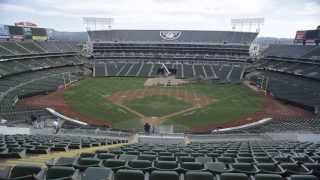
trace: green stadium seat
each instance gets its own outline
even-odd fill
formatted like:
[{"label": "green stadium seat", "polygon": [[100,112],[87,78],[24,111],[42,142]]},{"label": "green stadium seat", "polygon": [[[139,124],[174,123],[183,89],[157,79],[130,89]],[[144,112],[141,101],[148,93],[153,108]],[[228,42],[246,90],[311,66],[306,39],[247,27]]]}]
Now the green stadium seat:
[{"label": "green stadium seat", "polygon": [[117,159],[106,159],[108,160],[103,160],[102,165],[105,167],[111,168],[113,170],[117,170],[125,167],[126,161]]},{"label": "green stadium seat", "polygon": [[257,168],[254,164],[248,163],[235,163],[231,165],[232,171],[241,173],[252,174],[258,173],[259,170]]},{"label": "green stadium seat", "polygon": [[202,164],[198,162],[182,162],[181,164],[181,168],[185,170],[185,171],[194,170],[203,170],[204,168],[203,164]]},{"label": "green stadium seat", "polygon": [[299,174],[303,175],[310,174],[312,173],[303,165],[292,163],[282,163],[281,162],[280,167],[283,169],[289,174]]},{"label": "green stadium seat", "polygon": [[82,171],[89,167],[96,167],[100,166],[100,162],[101,163],[99,159],[91,158],[80,158],[78,159],[74,162],[73,167]]},{"label": "green stadium seat", "polygon": [[159,156],[158,159],[158,161],[176,161],[176,157],[172,156]]},{"label": "green stadium seat", "polygon": [[9,177],[8,179],[12,179],[11,180],[15,179],[20,180],[18,179],[30,180],[34,179],[35,180],[37,175],[42,171],[42,168],[38,166],[22,165],[17,165],[12,168],[10,172]]},{"label": "green stadium seat", "polygon": [[138,160],[147,160],[152,161],[156,160],[156,155],[147,154],[143,154],[139,156],[138,155]]},{"label": "green stadium seat", "polygon": [[197,162],[201,162],[199,163],[205,164],[213,161],[211,157],[196,157],[195,160]]},{"label": "green stadium seat", "polygon": [[133,170],[121,169],[117,171],[115,175],[115,180],[144,180],[145,178],[144,173],[142,171],[138,170]]},{"label": "green stadium seat", "polygon": [[214,173],[218,173],[231,172],[231,171],[227,166],[225,163],[219,162],[210,162],[205,164],[205,169],[206,169]]},{"label": "green stadium seat", "polygon": [[73,164],[77,158],[73,157],[59,157],[61,158],[56,158],[51,160],[46,163],[46,164],[48,167],[55,166],[65,166],[72,167],[73,165]]},{"label": "green stadium seat", "polygon": [[250,157],[240,157],[236,158],[236,161],[239,163],[254,163],[255,162],[254,158]]},{"label": "green stadium seat", "polygon": [[179,162],[194,162],[195,160],[195,158],[194,157],[186,156],[182,156],[178,157]]},{"label": "green stadium seat", "polygon": [[133,160],[128,162],[128,167],[131,169],[141,170],[146,171],[151,169],[152,167],[152,162],[147,160]]},{"label": "green stadium seat", "polygon": [[292,175],[288,178],[291,180],[317,180],[319,179],[315,176],[311,175]]},{"label": "green stadium seat", "polygon": [[45,179],[48,180],[62,180],[73,179],[73,177],[77,177],[78,176],[77,171],[72,167],[68,167],[54,166],[50,168],[49,167],[45,174]]},{"label": "green stadium seat", "polygon": [[113,172],[110,168],[100,167],[89,167],[83,172],[81,176],[81,180],[112,180],[113,176]]},{"label": "green stadium seat", "polygon": [[116,155],[115,154],[107,153],[99,153],[95,156],[99,159],[102,160],[111,159],[115,159],[116,157]]},{"label": "green stadium seat", "polygon": [[235,159],[231,157],[220,157],[216,158],[218,163],[219,162],[220,162],[228,164],[235,163]]},{"label": "green stadium seat", "polygon": [[179,180],[179,174],[177,172],[173,171],[153,171],[150,175],[150,176],[149,180]]},{"label": "green stadium seat", "polygon": [[244,173],[222,173],[220,176],[220,180],[250,180],[250,178]]},{"label": "green stadium seat", "polygon": [[185,180],[216,180],[216,178],[211,174],[213,173],[207,172],[191,171],[189,171],[185,173]]},{"label": "green stadium seat", "polygon": [[256,165],[258,169],[259,169],[261,173],[270,174],[277,174],[281,175],[285,173],[285,172],[279,165],[272,163],[259,163]]},{"label": "green stadium seat", "polygon": [[128,161],[135,160],[139,157],[136,155],[121,154],[119,157],[120,160]]},{"label": "green stadium seat", "polygon": [[276,174],[257,174],[254,176],[254,180],[287,180],[281,176],[282,175]]},{"label": "green stadium seat", "polygon": [[178,163],[175,161],[155,161],[154,163],[154,167],[159,170],[176,170],[178,167]]}]

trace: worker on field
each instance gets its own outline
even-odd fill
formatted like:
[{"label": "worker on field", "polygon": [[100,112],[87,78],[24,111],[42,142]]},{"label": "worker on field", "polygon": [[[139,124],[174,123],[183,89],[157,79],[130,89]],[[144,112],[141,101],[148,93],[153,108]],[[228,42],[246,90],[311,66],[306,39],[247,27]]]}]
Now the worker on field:
[{"label": "worker on field", "polygon": [[152,127],[148,124],[150,123],[145,123],[144,128],[145,133],[148,134],[150,133],[150,128]]}]

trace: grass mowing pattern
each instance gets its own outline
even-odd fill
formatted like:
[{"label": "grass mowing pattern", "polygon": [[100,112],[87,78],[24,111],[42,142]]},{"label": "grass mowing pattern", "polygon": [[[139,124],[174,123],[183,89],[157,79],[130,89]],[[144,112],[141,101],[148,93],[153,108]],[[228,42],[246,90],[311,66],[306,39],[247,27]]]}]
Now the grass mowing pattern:
[{"label": "grass mowing pattern", "polygon": [[104,120],[112,123],[112,127],[121,129],[122,128],[128,129],[131,128],[141,128],[142,124],[137,116],[121,108],[105,98],[107,96],[118,91],[121,91],[133,89],[142,89],[145,79],[141,78],[90,78],[81,81],[78,85],[68,90],[64,93],[64,98],[67,104],[71,106],[74,110],[83,114],[100,120]]},{"label": "grass mowing pattern", "polygon": [[174,97],[166,96],[146,96],[146,97],[135,99],[130,101],[125,105],[128,107],[145,115],[149,117],[154,116],[158,117],[166,115],[186,109],[190,107],[192,107],[192,105],[182,100],[179,100]]},{"label": "grass mowing pattern", "polygon": [[235,85],[227,84],[229,85],[215,85],[196,84],[188,85],[187,84],[186,88],[208,96],[215,98],[217,101],[207,106],[192,112],[182,114],[172,117],[163,124],[172,124],[182,129],[182,130],[186,130],[197,127],[208,127],[208,129],[210,125],[216,125],[228,122],[239,118],[248,116],[259,110],[262,106],[263,96],[253,91],[247,87],[241,84]]}]

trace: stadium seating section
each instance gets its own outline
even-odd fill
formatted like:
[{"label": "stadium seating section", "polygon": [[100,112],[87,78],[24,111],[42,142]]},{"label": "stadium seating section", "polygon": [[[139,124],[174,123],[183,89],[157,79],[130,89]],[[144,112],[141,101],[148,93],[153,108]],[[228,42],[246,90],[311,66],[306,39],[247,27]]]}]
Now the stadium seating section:
[{"label": "stadium seating section", "polygon": [[265,87],[270,94],[276,98],[302,105],[315,110],[320,107],[320,92],[319,94],[320,86],[320,57],[319,59],[320,50],[319,46],[285,45],[272,45],[264,51],[262,60],[256,63],[257,71],[253,73],[255,74],[252,79],[254,81],[263,79]]},{"label": "stadium seating section", "polygon": [[177,78],[186,79],[194,78],[218,80],[222,82],[239,82],[242,78],[245,69],[251,62],[249,55],[250,44],[256,36],[256,33],[235,32],[205,31],[201,32],[195,31],[181,31],[182,35],[175,42],[161,40],[161,31],[143,30],[112,30],[110,31],[95,31],[89,32],[90,40],[91,53],[94,60],[94,76],[132,76],[153,77],[159,75],[163,64],[169,69],[173,69]]},{"label": "stadium seating section", "polygon": [[94,76],[132,76],[153,77],[159,75],[159,69],[161,69],[163,64],[165,64],[167,68],[175,69],[176,77],[184,79],[191,78],[214,79],[218,79],[224,82],[239,82],[242,77],[245,68],[249,63],[249,46],[243,45],[202,45],[180,44],[142,44],[108,43],[97,43],[99,42],[93,44],[93,55],[96,60],[94,66],[95,71]]},{"label": "stadium seating section", "polygon": [[309,45],[305,46],[299,45],[286,45],[278,44],[275,44],[271,45],[264,51],[262,55],[267,57],[268,56],[281,57],[288,58],[294,58],[299,59],[297,58],[312,59],[319,59],[320,55],[320,47],[318,46],[313,46]]},{"label": "stadium seating section", "polygon": [[18,165],[7,169],[7,173],[1,173],[6,175],[6,178],[11,179],[27,176],[42,179],[88,179],[93,180],[102,179],[129,180],[127,179],[142,180],[161,180],[165,179],[170,180],[178,180],[182,179],[191,180],[285,180],[317,180],[320,176],[320,169],[319,162],[320,158],[319,149],[320,145],[316,143],[304,142],[276,141],[257,141],[241,142],[221,141],[223,142],[201,143],[192,143],[187,145],[175,144],[171,145],[153,144],[136,144],[126,145],[116,149],[98,150],[94,153],[83,153],[73,158],[60,157],[49,161],[46,168],[29,165]]},{"label": "stadium seating section", "polygon": [[254,134],[273,133],[298,133],[296,132],[303,133],[319,133],[320,131],[320,121],[319,117],[287,117],[279,118],[281,117],[277,118],[274,118],[271,120],[265,123],[259,125],[243,128],[236,130],[230,131],[227,133],[250,133]]},{"label": "stadium seating section", "polygon": [[[240,82],[242,76],[245,70],[245,65],[234,63],[235,64],[224,63],[220,63],[208,64],[210,63],[202,64],[197,63],[192,64],[188,63],[181,64],[181,63],[172,64],[164,63],[167,68],[176,69],[176,77],[184,79],[193,78],[199,77],[205,79],[218,79],[224,82]],[[115,76],[150,77],[154,77],[160,74],[158,70],[162,67],[162,64],[150,62],[143,63],[141,62],[130,62],[124,63],[105,61],[99,61],[94,64],[95,68],[94,76]]]},{"label": "stadium seating section", "polygon": [[25,41],[27,42],[0,42],[0,57],[13,56],[25,55],[29,54],[42,54],[59,53],[72,52],[76,52],[80,51],[80,47],[79,46],[78,47],[76,42],[61,42],[57,41],[57,42],[53,41],[45,42],[29,41]]},{"label": "stadium seating section", "polygon": [[72,149],[77,149],[100,146],[105,145],[112,144],[125,143],[127,140],[112,140],[104,138],[94,138],[88,137],[70,136],[40,135],[0,135],[0,159],[23,158],[29,155],[40,154],[49,154],[50,152],[54,152],[58,151],[61,152],[65,152]]},{"label": "stadium seating section", "polygon": [[44,118],[50,117],[50,114],[43,109],[24,107],[16,107],[15,105],[18,99],[23,97],[56,90],[60,86],[80,79],[83,71],[84,59],[79,55],[80,47],[78,47],[77,43],[69,42],[45,42],[27,41],[25,42],[0,42],[0,111],[1,117],[6,119],[11,123],[26,121],[32,113],[42,116]]}]

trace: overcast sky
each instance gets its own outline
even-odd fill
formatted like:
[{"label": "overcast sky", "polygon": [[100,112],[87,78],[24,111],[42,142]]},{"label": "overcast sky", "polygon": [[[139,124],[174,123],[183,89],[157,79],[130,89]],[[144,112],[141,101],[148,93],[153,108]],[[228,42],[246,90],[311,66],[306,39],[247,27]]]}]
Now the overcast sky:
[{"label": "overcast sky", "polygon": [[233,18],[250,18],[261,17],[265,18],[265,23],[261,30],[260,36],[269,36],[276,37],[293,38],[296,30],[315,29],[320,23],[320,0],[0,0],[0,24],[12,24],[17,21],[30,21],[36,23],[41,27],[52,28],[62,31],[84,31],[85,27],[81,17],[103,17],[114,18],[113,29],[181,29],[204,30],[231,30],[231,25],[230,20]]}]

